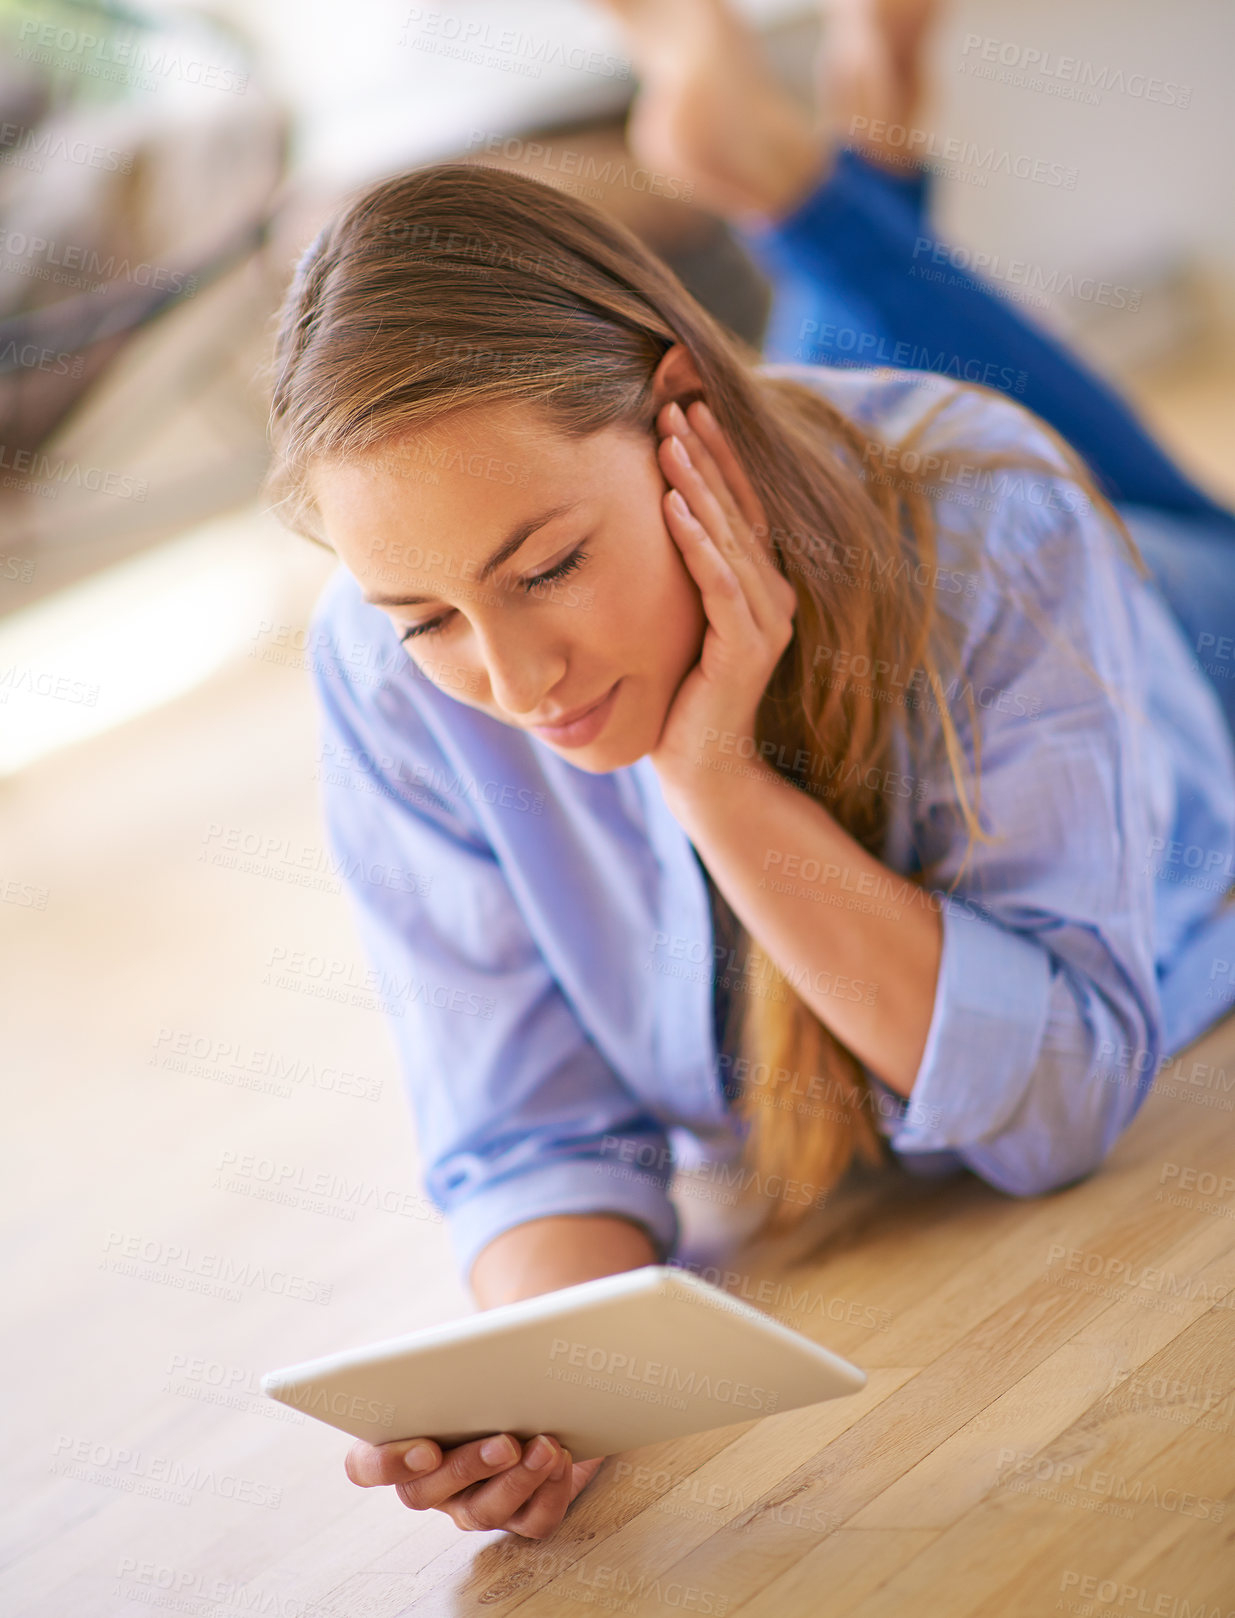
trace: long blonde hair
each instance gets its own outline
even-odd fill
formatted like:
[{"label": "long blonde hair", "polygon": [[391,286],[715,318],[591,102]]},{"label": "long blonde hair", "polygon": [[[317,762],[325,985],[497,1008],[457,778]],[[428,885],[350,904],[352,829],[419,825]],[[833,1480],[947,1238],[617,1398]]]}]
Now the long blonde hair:
[{"label": "long blonde hair", "polygon": [[[971,843],[990,837],[979,820],[980,737],[971,695],[967,698],[975,756],[971,778],[943,681],[956,668],[958,621],[938,611],[931,489],[907,463],[946,394],[892,453],[813,389],[794,380],[757,374],[759,356],[715,321],[632,232],[590,205],[524,176],[466,163],[440,163],[382,181],[345,207],[304,254],[281,310],[272,369],[274,461],[267,489],[288,526],[322,541],[305,474],[316,460],[345,458],[429,425],[448,411],[513,401],[534,408],[569,437],[616,425],[655,434],[651,376],[669,346],[683,343],[695,361],[704,396],[764,505],[777,564],[798,594],[794,637],[769,681],[758,715],[757,750],[782,775],[818,799],[863,847],[878,856],[888,816],[888,770],[896,728],[928,708]],[[764,1228],[791,1225],[838,1180],[856,1154],[872,1164],[885,1156],[863,1067],[819,1020],[725,906],[725,939],[747,955],[730,1028],[749,1076],[734,1104],[746,1124],[744,1184],[762,1198]],[[1066,471],[1129,540],[1118,519],[1064,442],[1040,424]],[[863,678],[820,678],[817,665],[840,647]],[[1061,474],[1061,465],[1020,455],[985,455],[973,460]],[[918,670],[918,697],[905,699],[896,671]],[[813,1101],[785,1105],[805,1082]],[[855,554],[864,578],[844,569]],[[800,1079],[786,1093],[777,1075]]]}]

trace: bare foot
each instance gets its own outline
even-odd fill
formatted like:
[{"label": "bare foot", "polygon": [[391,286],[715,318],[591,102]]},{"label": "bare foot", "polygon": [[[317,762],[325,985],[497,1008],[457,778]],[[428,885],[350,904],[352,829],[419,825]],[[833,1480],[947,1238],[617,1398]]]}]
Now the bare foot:
[{"label": "bare foot", "polygon": [[641,79],[627,124],[627,141],[633,153],[648,166],[693,179],[696,202],[723,217],[758,226],[789,213],[822,181],[829,165],[829,143],[775,80],[754,34],[718,0],[602,0],[623,26]]},{"label": "bare foot", "polygon": [[823,31],[818,78],[821,105],[827,109],[831,129],[838,142],[857,147],[873,161],[904,175],[916,166],[905,155],[906,132],[920,119],[924,88],[923,57],[925,41],[941,9],[940,0],[821,0]]}]

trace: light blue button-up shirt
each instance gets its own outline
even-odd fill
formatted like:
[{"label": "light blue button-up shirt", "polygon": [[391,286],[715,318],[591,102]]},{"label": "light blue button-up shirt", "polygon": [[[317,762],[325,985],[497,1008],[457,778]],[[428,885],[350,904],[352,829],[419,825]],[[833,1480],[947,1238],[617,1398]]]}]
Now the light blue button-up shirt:
[{"label": "light blue button-up shirt", "polygon": [[[891,872],[911,875],[935,860],[928,892],[942,913],[943,953],[929,1038],[908,1104],[874,1080],[879,1127],[908,1168],[928,1173],[966,1167],[1009,1194],[1037,1194],[1091,1172],[1132,1118],[1161,1067],[1235,1002],[1235,907],[1222,901],[1235,876],[1235,754],[1219,705],[1160,595],[1124,561],[1111,531],[1066,479],[1008,473],[983,486],[964,447],[1056,451],[1018,407],[929,374],[778,365],[764,370],[808,381],[883,440],[895,442],[930,408],[941,406],[914,447],[937,518],[939,605],[963,615],[965,680],[948,694],[969,757],[973,751],[964,689],[971,686],[980,727],[983,822],[1002,839],[975,846],[952,898],[942,896],[965,858],[967,834],[953,803],[952,779],[929,745],[938,720],[919,708],[887,784],[890,818],[882,859]],[[734,1072],[714,1041],[713,928],[704,873],[646,758],[602,776],[580,770],[533,736],[466,706],[419,674],[389,622],[343,570],[327,585],[312,622],[313,666],[324,718],[320,778],[327,824],[396,1042],[415,1117],[428,1192],[446,1216],[461,1271],[502,1230],[540,1215],[612,1211],[644,1223],[667,1258],[681,1236],[670,1184],[675,1159],[735,1160],[742,1136],[724,1088]],[[958,544],[977,525],[986,550],[976,570]],[[1008,585],[1028,590],[1029,612],[1012,604]],[[862,675],[836,651],[837,678]],[[844,578],[862,559],[830,557]]]}]

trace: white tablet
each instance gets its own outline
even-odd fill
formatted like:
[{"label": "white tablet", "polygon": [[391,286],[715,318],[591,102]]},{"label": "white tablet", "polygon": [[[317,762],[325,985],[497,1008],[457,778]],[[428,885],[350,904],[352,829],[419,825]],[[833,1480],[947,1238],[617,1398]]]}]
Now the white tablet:
[{"label": "white tablet", "polygon": [[423,1436],[449,1447],[503,1431],[524,1441],[542,1432],[555,1436],[579,1460],[616,1453],[698,1431],[733,1424],[859,1391],[866,1382],[865,1372],[817,1343],[681,1268],[654,1264],[491,1309],[398,1338],[270,1372],[262,1380],[263,1393],[371,1444]]}]

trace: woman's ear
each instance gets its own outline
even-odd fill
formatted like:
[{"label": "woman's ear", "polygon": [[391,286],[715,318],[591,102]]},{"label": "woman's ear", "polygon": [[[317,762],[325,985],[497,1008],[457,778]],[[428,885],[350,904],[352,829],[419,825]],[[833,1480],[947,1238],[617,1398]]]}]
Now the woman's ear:
[{"label": "woman's ear", "polygon": [[702,382],[689,350],[680,342],[672,345],[662,357],[653,374],[652,380],[654,407],[657,412],[665,405],[675,400],[684,406],[693,397],[701,397],[703,392]]}]

